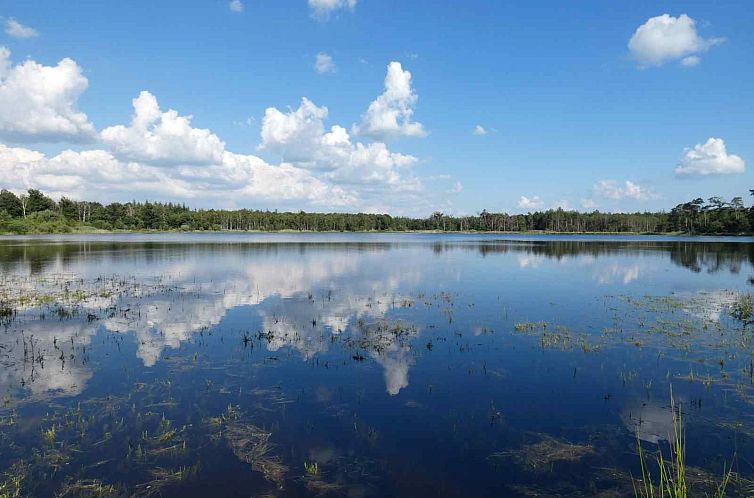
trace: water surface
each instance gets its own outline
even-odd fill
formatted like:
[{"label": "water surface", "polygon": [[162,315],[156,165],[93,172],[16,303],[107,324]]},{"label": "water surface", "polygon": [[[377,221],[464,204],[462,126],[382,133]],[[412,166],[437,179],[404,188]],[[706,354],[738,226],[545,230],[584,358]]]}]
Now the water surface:
[{"label": "water surface", "polygon": [[0,243],[2,326],[0,342],[0,473],[21,479],[22,496],[160,496],[164,497],[333,496],[632,496],[631,476],[638,476],[637,438],[648,450],[665,449],[673,438],[670,391],[683,414],[688,458],[701,497],[722,476],[724,463],[735,465],[736,483],[728,494],[748,495],[754,478],[752,330],[729,315],[738,294],[749,290],[754,272],[754,245],[751,238],[708,238],[388,234],[167,234],[1,238]]}]

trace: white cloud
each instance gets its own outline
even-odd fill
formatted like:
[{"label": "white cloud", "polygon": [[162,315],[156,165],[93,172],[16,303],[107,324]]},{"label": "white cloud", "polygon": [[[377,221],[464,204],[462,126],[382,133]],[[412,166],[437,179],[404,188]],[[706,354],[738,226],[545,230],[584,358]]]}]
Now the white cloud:
[{"label": "white cloud", "polygon": [[598,181],[593,187],[594,194],[600,197],[616,200],[632,199],[635,200],[644,200],[656,198],[656,194],[650,192],[647,188],[633,182],[626,180],[623,185],[618,184],[614,179],[607,179]]},{"label": "white cloud", "polygon": [[552,204],[552,209],[561,209],[565,211],[567,211],[571,210],[571,208],[570,203],[566,200],[558,200]]},{"label": "white cloud", "polygon": [[266,109],[261,131],[262,142],[259,149],[279,153],[284,161],[295,162],[301,162],[310,161],[320,147],[324,133],[324,120],[328,114],[328,108],[317,106],[307,98],[303,98],[298,110],[285,113],[273,107]]},{"label": "white cloud", "polygon": [[683,65],[692,66],[699,63],[698,54],[705,52],[710,48],[723,42],[724,38],[711,38],[705,39],[698,34],[695,20],[684,13],[677,18],[664,13],[663,15],[651,18],[637,29],[627,44],[632,57],[643,67],[660,66],[670,61],[681,60]]},{"label": "white cloud", "polygon": [[209,164],[222,162],[224,143],[208,129],[191,128],[191,117],[180,116],[173,110],[162,112],[156,99],[150,92],[142,91],[138,97],[132,100],[134,111],[130,128],[119,124],[105,129],[101,132],[102,141],[112,149],[114,154],[121,159],[159,165],[194,164]]},{"label": "white cloud", "polygon": [[[419,160],[414,156],[392,151],[382,141],[355,141],[344,126],[324,126],[329,111],[304,98],[298,108],[284,112],[272,107],[266,110],[262,126],[259,150],[280,156],[280,163],[271,164],[259,157],[226,151],[224,142],[210,130],[192,127],[191,116],[180,115],[174,110],[162,110],[155,96],[144,90],[132,102],[134,110],[130,123],[111,126],[98,133],[84,114],[76,110],[76,101],[88,84],[78,64],[66,58],[56,66],[48,67],[29,61],[15,66],[11,64],[8,49],[0,48],[0,135],[14,141],[99,140],[100,146],[95,150],[67,150],[47,154],[31,149],[0,144],[0,185],[18,192],[37,187],[52,196],[108,202],[138,199],[183,201],[197,207],[250,207],[317,210],[336,209],[399,213],[448,209],[447,187],[429,193],[413,171]],[[411,101],[410,75],[398,66],[398,72],[407,86],[401,95]],[[400,128],[422,126],[401,118]],[[387,84],[386,96],[391,97],[396,89]],[[458,192],[462,187],[458,182],[451,191]],[[401,111],[407,119],[412,113]]]},{"label": "white cloud", "polygon": [[418,180],[410,176],[406,177],[402,174],[418,161],[415,157],[390,151],[383,142],[374,142],[367,144],[359,142],[353,143],[347,130],[341,126],[335,125],[331,127],[329,133],[325,131],[324,121],[328,115],[328,108],[320,107],[304,97],[298,109],[284,113],[275,108],[267,108],[262,126],[260,150],[268,151],[280,154],[283,161],[293,163],[299,167],[314,170],[323,171],[326,177],[334,181],[389,186],[400,189],[413,190],[421,188]]},{"label": "white cloud", "polygon": [[525,196],[521,196],[518,201],[517,206],[522,209],[528,209],[532,210],[541,208],[544,204],[544,203],[539,196],[535,196],[531,198]]},{"label": "white cloud", "polygon": [[308,4],[314,16],[321,19],[327,19],[334,12],[338,10],[345,9],[353,10],[357,4],[357,0],[308,0]]},{"label": "white cloud", "polygon": [[478,136],[483,136],[488,134],[486,133],[488,133],[486,129],[480,125],[476,125],[473,131],[473,135]]},{"label": "white cloud", "polygon": [[328,53],[321,52],[316,55],[315,66],[315,70],[320,74],[331,73],[336,71],[336,66],[333,59]]},{"label": "white cloud", "polygon": [[597,208],[598,206],[596,202],[592,199],[586,198],[582,198],[580,201],[582,208],[589,210],[592,210]]},{"label": "white cloud", "polygon": [[271,166],[256,156],[226,153],[223,164],[224,168],[237,168],[242,176],[247,171],[251,172],[251,180],[240,191],[242,197],[256,198],[260,197],[273,200],[279,199],[298,200],[304,200],[316,205],[339,207],[351,205],[356,202],[356,197],[339,186],[330,184],[315,177],[308,171],[289,164],[283,164],[279,166]]},{"label": "white cloud", "polygon": [[105,150],[92,150],[80,152],[68,150],[49,158],[44,154],[24,148],[13,148],[0,144],[0,161],[4,165],[0,172],[0,183],[15,191],[38,188],[55,197],[66,196],[74,198],[107,202],[138,199],[167,200],[188,200],[201,201],[203,205],[222,205],[229,207],[240,204],[247,205],[250,201],[258,206],[261,201],[272,201],[274,207],[294,201],[298,205],[333,207],[347,206],[357,201],[356,197],[340,187],[315,177],[309,171],[290,165],[272,166],[258,157],[225,152],[220,163],[202,167],[181,166],[169,168],[152,166],[135,162],[121,161]]},{"label": "white cloud", "polygon": [[399,62],[391,62],[388,66],[387,73],[384,83],[385,91],[375,100],[371,104],[362,119],[362,123],[353,127],[353,133],[383,139],[397,136],[420,137],[428,135],[421,123],[411,121],[418,98],[412,87],[411,73],[403,68]]},{"label": "white cloud", "polygon": [[244,3],[240,0],[233,0],[229,2],[229,8],[232,12],[236,12],[238,13],[243,12],[244,8]]},{"label": "white cloud", "polygon": [[684,57],[681,61],[681,65],[688,67],[693,67],[699,64],[701,60],[700,57],[696,56],[687,56],[689,57]]},{"label": "white cloud", "polygon": [[10,59],[10,51],[4,47],[0,47],[0,128],[0,135],[15,141],[89,141],[97,135],[95,129],[85,114],[77,110],[77,101],[79,97],[88,86],[88,81],[75,61],[65,57],[55,66],[44,66],[30,59],[14,66]]},{"label": "white cloud", "polygon": [[38,32],[33,28],[24,25],[19,22],[13,18],[11,18],[6,21],[5,33],[14,38],[25,39],[32,38],[38,36]]},{"label": "white cloud", "polygon": [[452,188],[450,189],[449,193],[459,193],[463,191],[463,186],[461,182],[460,181],[456,181]]},{"label": "white cloud", "polygon": [[703,144],[697,144],[691,149],[687,149],[685,155],[675,169],[676,174],[681,176],[696,175],[712,175],[739,174],[745,172],[745,161],[739,156],[732,154],[728,154],[724,140],[719,138],[710,138]]}]

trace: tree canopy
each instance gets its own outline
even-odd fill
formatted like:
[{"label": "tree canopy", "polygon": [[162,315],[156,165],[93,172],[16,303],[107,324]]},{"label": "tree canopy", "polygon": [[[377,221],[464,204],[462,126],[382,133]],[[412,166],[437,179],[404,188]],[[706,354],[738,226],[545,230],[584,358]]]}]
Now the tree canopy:
[{"label": "tree canopy", "polygon": [[561,233],[665,233],[678,232],[696,234],[748,234],[754,230],[754,208],[745,206],[742,196],[727,201],[720,197],[699,198],[677,205],[668,212],[605,213],[599,211],[585,212],[557,209],[520,214],[496,213],[485,209],[473,216],[450,216],[438,211],[426,218],[397,217],[386,214],[284,212],[248,209],[229,210],[209,209],[192,209],[181,203],[145,202],[111,203],[106,205],[96,202],[74,200],[64,197],[57,202],[35,188],[20,196],[4,189],[0,193],[0,231],[7,233],[49,233],[91,228],[105,230],[191,230],[214,231],[224,230],[267,231],[291,230],[304,231],[415,231],[426,230],[449,231],[490,231],[513,232],[542,231]]}]

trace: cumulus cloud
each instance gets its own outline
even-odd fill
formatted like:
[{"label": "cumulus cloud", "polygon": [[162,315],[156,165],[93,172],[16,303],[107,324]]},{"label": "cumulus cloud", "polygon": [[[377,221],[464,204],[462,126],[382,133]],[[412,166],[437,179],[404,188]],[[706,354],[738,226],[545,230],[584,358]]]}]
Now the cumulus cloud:
[{"label": "cumulus cloud", "polygon": [[390,151],[383,142],[374,142],[366,144],[359,142],[354,143],[346,129],[338,125],[332,126],[329,131],[325,131],[324,121],[328,115],[328,110],[325,106],[319,107],[308,99],[304,97],[299,108],[285,113],[275,108],[270,108],[266,110],[261,132],[262,142],[259,149],[279,154],[284,162],[291,162],[302,168],[323,171],[327,178],[341,182],[351,183],[391,185],[391,187],[414,190],[420,188],[418,181],[410,175],[406,178],[402,173],[418,161],[415,157]]},{"label": "cumulus cloud", "polygon": [[428,135],[422,124],[411,120],[418,97],[412,87],[412,76],[410,72],[403,69],[400,63],[394,61],[388,65],[386,77],[384,83],[384,92],[370,104],[360,124],[353,127],[354,134],[364,135],[382,139],[399,136],[414,137],[422,137]]},{"label": "cumulus cloud", "polygon": [[338,10],[345,9],[353,10],[357,4],[357,0],[307,0],[312,13],[316,18],[323,19],[327,19],[334,12]]},{"label": "cumulus cloud", "polygon": [[354,194],[347,192],[339,186],[330,184],[315,177],[308,171],[289,164],[283,164],[279,166],[273,166],[254,156],[226,153],[223,164],[225,168],[235,168],[242,175],[250,171],[252,181],[248,182],[241,188],[239,193],[244,197],[273,199],[303,200],[315,205],[338,207],[353,205],[357,200]]},{"label": "cumulus cloud", "polygon": [[[262,125],[260,151],[279,155],[280,162],[270,163],[260,157],[234,153],[226,149],[223,141],[210,130],[193,127],[192,116],[161,108],[156,97],[147,91],[141,92],[132,102],[134,110],[130,123],[113,125],[98,133],[85,115],[76,109],[76,101],[88,84],[77,64],[69,59],[62,60],[57,66],[49,67],[30,61],[14,66],[10,61],[8,49],[0,48],[0,135],[13,141],[99,141],[95,150],[63,150],[58,153],[47,154],[28,148],[0,144],[0,185],[18,192],[37,187],[52,196],[109,202],[139,199],[185,201],[196,207],[253,207],[291,209],[357,209],[367,212],[395,212],[402,209],[432,211],[442,203],[447,210],[446,191],[426,192],[413,167],[419,163],[416,157],[390,150],[384,142],[355,140],[344,126],[324,126],[329,111],[304,98],[298,108],[282,111],[272,107],[266,110]],[[393,119],[403,131],[420,125],[409,121],[411,110],[398,110],[406,119]],[[410,76],[397,65],[399,76],[405,76],[403,98],[411,101]],[[390,98],[396,92],[391,82],[385,94]],[[458,182],[452,191],[459,192],[462,187]]]},{"label": "cumulus cloud", "polygon": [[531,198],[525,196],[521,196],[517,202],[517,206],[522,209],[538,209],[542,207],[544,203],[539,196],[534,196]]},{"label": "cumulus cloud", "polygon": [[627,180],[621,185],[613,179],[599,180],[593,187],[593,193],[598,196],[609,199],[618,200],[630,199],[637,200],[645,200],[657,197],[645,187]]},{"label": "cumulus cloud", "polygon": [[695,20],[685,14],[675,17],[664,14],[649,19],[635,31],[628,44],[631,56],[643,67],[660,66],[670,61],[679,60],[685,66],[696,66],[700,60],[698,54],[705,52],[710,48],[723,42],[724,38],[703,38],[698,34]]},{"label": "cumulus cloud", "polygon": [[15,19],[11,18],[6,21],[5,30],[6,34],[12,37],[22,39],[26,39],[36,37],[38,36],[38,32],[33,28],[22,24]]},{"label": "cumulus cloud", "polygon": [[598,206],[596,202],[592,199],[588,198],[582,198],[580,201],[582,208],[592,210],[597,208]]},{"label": "cumulus cloud", "polygon": [[728,154],[725,142],[720,138],[710,138],[703,144],[697,144],[691,149],[687,149],[685,155],[675,169],[675,173],[680,176],[700,175],[705,176],[712,175],[739,174],[745,172],[745,162],[740,156],[733,154]]},{"label": "cumulus cloud", "polygon": [[482,136],[487,135],[487,131],[484,127],[480,125],[476,125],[472,133],[476,136]]},{"label": "cumulus cloud", "polygon": [[316,55],[314,68],[320,74],[331,73],[336,71],[336,67],[335,63],[333,59],[328,53],[321,52]]},{"label": "cumulus cloud", "polygon": [[240,0],[233,0],[229,2],[229,8],[232,12],[236,12],[238,13],[243,12],[244,8],[244,3]]},{"label": "cumulus cloud", "polygon": [[154,95],[143,90],[138,97],[132,100],[134,111],[130,127],[119,125],[104,129],[101,133],[102,141],[111,148],[114,154],[121,159],[159,165],[194,164],[210,164],[222,162],[224,143],[208,129],[199,129],[191,127],[191,116],[180,116],[173,109],[162,112]]},{"label": "cumulus cloud", "polygon": [[196,200],[229,206],[246,202],[273,201],[277,204],[292,201],[312,206],[338,207],[351,205],[357,199],[339,187],[314,177],[310,172],[291,165],[273,166],[254,156],[225,152],[220,163],[205,167],[186,166],[167,168],[120,160],[107,151],[101,150],[78,151],[66,150],[52,157],[30,149],[10,147],[0,144],[0,161],[4,165],[0,172],[0,183],[15,191],[22,191],[29,188],[38,188],[55,197],[64,196],[106,202],[131,200],[135,197],[159,200]]},{"label": "cumulus cloud", "polygon": [[96,136],[95,128],[89,121],[87,115],[77,109],[77,101],[88,85],[88,81],[75,61],[65,57],[55,66],[45,66],[31,60],[15,65],[10,61],[10,51],[5,47],[0,47],[0,130],[0,136],[16,141],[90,141]]},{"label": "cumulus cloud", "polygon": [[325,106],[319,107],[304,96],[298,109],[285,113],[272,106],[266,109],[261,131],[262,142],[259,149],[269,151],[280,154],[283,160],[291,162],[303,162],[310,161],[320,146],[324,132],[324,120],[328,114],[328,110]]}]

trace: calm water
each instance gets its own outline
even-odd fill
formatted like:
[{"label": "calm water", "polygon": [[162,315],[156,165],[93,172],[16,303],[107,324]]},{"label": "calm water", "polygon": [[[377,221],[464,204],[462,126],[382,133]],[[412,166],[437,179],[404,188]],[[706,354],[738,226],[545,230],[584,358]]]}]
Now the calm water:
[{"label": "calm water", "polygon": [[631,496],[631,476],[640,475],[636,435],[647,451],[666,450],[673,439],[670,391],[683,414],[688,464],[700,497],[723,475],[723,464],[734,465],[737,479],[728,494],[746,496],[754,489],[753,330],[729,316],[737,292],[750,290],[754,276],[753,240],[631,237],[527,237],[483,235],[146,235],[0,239],[3,311],[0,350],[0,483],[19,478],[23,496],[247,497],[252,496]]}]

